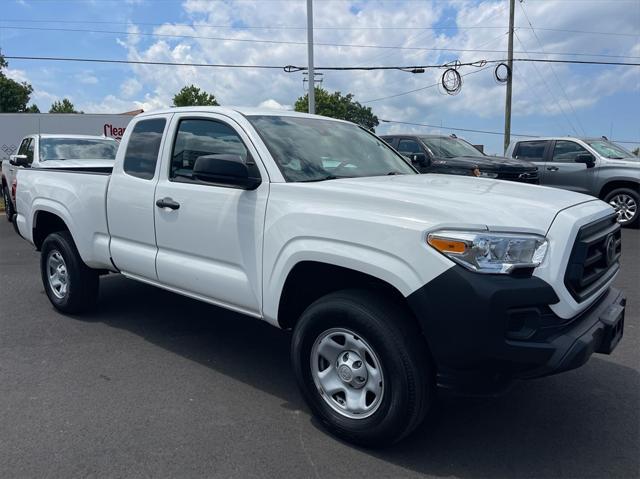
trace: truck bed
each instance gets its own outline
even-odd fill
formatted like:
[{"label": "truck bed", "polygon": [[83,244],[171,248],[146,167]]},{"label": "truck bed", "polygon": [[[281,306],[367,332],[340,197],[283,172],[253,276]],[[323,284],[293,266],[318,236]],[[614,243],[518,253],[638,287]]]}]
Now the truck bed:
[{"label": "truck bed", "polygon": [[[66,164],[58,167],[20,169],[17,175],[18,188],[23,194],[17,196],[17,225],[27,240],[34,243],[33,232],[34,223],[43,219],[47,212],[54,213],[62,218],[74,238],[80,255],[85,263],[92,268],[113,269],[109,251],[109,235],[106,212],[106,195],[112,167],[89,165]],[[40,211],[36,216],[33,211]]]}]

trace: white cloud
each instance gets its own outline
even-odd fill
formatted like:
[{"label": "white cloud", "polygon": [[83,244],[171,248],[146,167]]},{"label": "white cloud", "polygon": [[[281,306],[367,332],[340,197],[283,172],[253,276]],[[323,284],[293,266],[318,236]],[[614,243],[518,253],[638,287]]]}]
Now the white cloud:
[{"label": "white cloud", "polygon": [[77,74],[75,77],[78,82],[84,84],[91,85],[99,83],[99,81],[97,77],[91,72],[87,71]]},{"label": "white cloud", "polygon": [[142,84],[135,78],[128,78],[122,83],[120,87],[120,91],[123,97],[130,98],[140,92],[142,88]]},{"label": "white cloud", "polygon": [[28,82],[27,74],[24,70],[7,68],[3,73],[9,78],[21,83],[24,82]]}]

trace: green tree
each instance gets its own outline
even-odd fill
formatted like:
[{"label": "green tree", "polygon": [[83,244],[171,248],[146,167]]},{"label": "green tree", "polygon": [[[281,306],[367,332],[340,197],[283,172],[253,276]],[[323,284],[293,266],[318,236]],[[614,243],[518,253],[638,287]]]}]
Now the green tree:
[{"label": "green tree", "polygon": [[60,101],[54,101],[50,108],[49,113],[82,113],[75,110],[73,103],[66,98],[64,98]]},{"label": "green tree", "polygon": [[[331,93],[321,87],[315,87],[315,106],[316,114],[349,121],[360,125],[372,131],[379,125],[379,120],[373,113],[370,107],[366,107],[354,100],[353,94],[342,95],[339,91]],[[295,103],[294,110],[300,112],[308,112],[308,93],[302,97],[299,97]]]},{"label": "green tree", "polygon": [[2,54],[0,54],[0,112],[7,112],[11,113],[18,112],[32,111],[33,107],[37,109],[36,105],[27,106],[29,102],[31,93],[33,92],[32,86],[26,82],[21,83],[7,77],[2,70],[8,67],[8,63]]},{"label": "green tree", "polygon": [[190,85],[182,88],[173,98],[173,105],[177,107],[186,106],[218,106],[219,104],[214,95],[202,90],[194,85]]}]

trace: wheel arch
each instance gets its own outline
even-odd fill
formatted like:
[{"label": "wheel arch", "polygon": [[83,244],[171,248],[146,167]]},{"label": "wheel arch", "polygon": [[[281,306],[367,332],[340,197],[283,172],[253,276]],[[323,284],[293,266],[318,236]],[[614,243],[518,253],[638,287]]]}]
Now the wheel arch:
[{"label": "wheel arch", "polygon": [[611,180],[604,184],[599,193],[598,197],[602,200],[604,200],[608,194],[617,189],[622,188],[628,188],[640,193],[640,182],[626,179],[615,179]]},{"label": "wheel arch", "polygon": [[303,311],[312,303],[318,299],[332,292],[347,289],[362,289],[376,291],[405,306],[410,311],[406,298],[398,288],[386,281],[370,274],[354,269],[334,264],[318,261],[304,260],[295,264],[290,270],[284,282],[278,304],[277,321],[279,326],[284,329],[289,329],[293,328]]},{"label": "wheel arch", "polygon": [[43,209],[39,209],[34,212],[32,223],[32,240],[38,251],[40,250],[45,239],[50,234],[59,231],[67,231],[73,236],[69,227],[64,219],[59,214]]}]

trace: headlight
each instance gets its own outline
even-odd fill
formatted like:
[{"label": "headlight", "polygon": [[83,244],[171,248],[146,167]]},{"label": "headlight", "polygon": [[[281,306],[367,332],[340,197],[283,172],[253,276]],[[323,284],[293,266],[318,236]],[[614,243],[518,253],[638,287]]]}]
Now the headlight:
[{"label": "headlight", "polygon": [[443,230],[431,233],[427,237],[428,244],[449,258],[472,271],[482,273],[507,274],[518,268],[534,268],[542,263],[549,245],[544,237],[532,234],[506,233]]},{"label": "headlight", "polygon": [[479,175],[479,177],[488,178],[496,178],[498,177],[498,173],[484,172],[481,171]]}]

